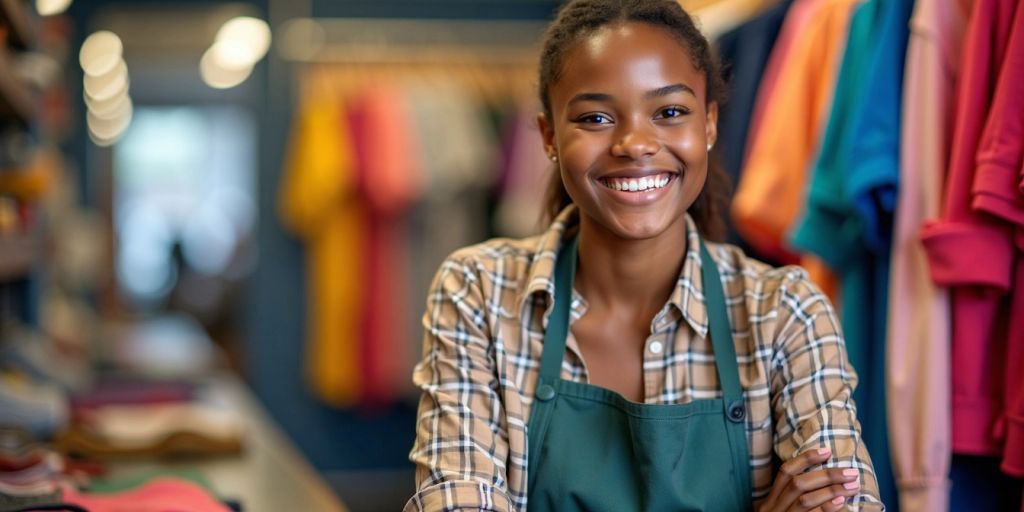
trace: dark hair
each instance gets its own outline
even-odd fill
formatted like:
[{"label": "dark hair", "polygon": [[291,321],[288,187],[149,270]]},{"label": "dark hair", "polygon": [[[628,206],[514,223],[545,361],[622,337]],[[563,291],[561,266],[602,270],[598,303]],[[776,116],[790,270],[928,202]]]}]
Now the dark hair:
[{"label": "dark hair", "polygon": [[[563,56],[577,41],[604,26],[619,22],[641,22],[665,29],[682,44],[697,70],[704,74],[706,82],[706,102],[724,103],[726,90],[717,56],[713,52],[709,43],[690,17],[675,0],[574,0],[563,6],[546,32],[540,58],[538,91],[545,116],[551,121],[552,116],[548,89],[561,77]],[[730,180],[713,153],[709,156],[708,175],[703,189],[689,210],[701,233],[707,240],[722,241],[725,235],[724,217],[731,192]],[[550,222],[558,213],[572,202],[558,172],[552,172],[546,195],[546,220]]]}]

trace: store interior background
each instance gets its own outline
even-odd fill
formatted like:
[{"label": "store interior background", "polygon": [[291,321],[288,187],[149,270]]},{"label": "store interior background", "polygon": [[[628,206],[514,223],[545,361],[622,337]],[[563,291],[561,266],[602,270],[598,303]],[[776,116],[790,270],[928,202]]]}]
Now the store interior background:
[{"label": "store interior background", "polygon": [[[145,321],[185,313],[202,325],[234,369],[241,373],[278,423],[351,510],[397,510],[413,492],[413,468],[406,458],[414,438],[415,398],[375,407],[334,407],[314,397],[303,374],[307,300],[304,247],[298,238],[282,226],[279,210],[280,189],[303,63],[282,56],[280,28],[292,19],[311,18],[522,21],[533,31],[511,35],[526,53],[535,49],[521,40],[535,41],[560,2],[549,0],[274,0],[250,2],[74,0],[63,15],[71,32],[69,51],[61,71],[71,103],[69,124],[58,142],[67,166],[74,208],[93,220],[80,231],[117,240],[117,244],[95,247],[93,261],[101,265],[92,288],[80,298],[103,321]],[[90,136],[77,53],[86,37],[99,30],[110,30],[121,38],[134,109],[130,126],[113,143]],[[224,22],[239,15],[266,19],[273,32],[273,45],[242,84],[224,89],[209,87],[200,76],[199,62]],[[198,228],[176,244],[167,239],[169,220]],[[188,176],[173,179],[149,168],[175,167]],[[164,204],[171,196],[169,217],[154,218],[156,205]],[[21,297],[39,297],[30,276]],[[29,306],[20,315],[38,324],[40,314]],[[53,253],[36,264],[45,270]],[[344,39],[346,34],[327,34],[327,40]],[[189,202],[189,193],[204,197],[200,202]],[[218,188],[218,194],[203,194],[208,187]],[[191,168],[190,162],[218,168]],[[209,140],[197,140],[196,133],[208,134]],[[181,204],[191,204],[196,208],[183,212]]]}]

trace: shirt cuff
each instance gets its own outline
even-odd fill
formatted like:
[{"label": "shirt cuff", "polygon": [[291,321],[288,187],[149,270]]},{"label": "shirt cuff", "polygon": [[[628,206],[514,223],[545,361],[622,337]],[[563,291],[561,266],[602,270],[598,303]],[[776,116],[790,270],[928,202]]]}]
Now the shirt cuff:
[{"label": "shirt cuff", "polygon": [[1019,178],[1017,171],[997,162],[985,162],[978,165],[972,188],[973,199],[972,206],[974,210],[987,213],[1017,226],[1024,226],[1024,197],[1015,186]]},{"label": "shirt cuff", "polygon": [[922,230],[921,239],[927,254],[932,279],[940,286],[990,286],[1002,291],[1008,290],[1011,284],[1013,263],[1016,251],[1013,245],[1013,236],[1008,225],[993,225],[981,222],[961,221],[927,221]]},{"label": "shirt cuff", "polygon": [[428,512],[443,511],[447,512],[464,511],[513,512],[515,508],[507,495],[499,489],[485,482],[459,481],[446,481],[419,490],[405,505],[403,512]]},{"label": "shirt cuff", "polygon": [[898,485],[899,491],[900,510],[906,512],[920,512],[942,510],[948,510],[950,503],[951,481],[946,477],[932,478],[909,479],[900,481]]}]

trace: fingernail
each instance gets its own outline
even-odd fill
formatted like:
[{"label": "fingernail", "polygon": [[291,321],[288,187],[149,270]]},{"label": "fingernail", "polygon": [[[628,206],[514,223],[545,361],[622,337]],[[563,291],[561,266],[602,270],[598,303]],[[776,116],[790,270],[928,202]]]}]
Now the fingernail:
[{"label": "fingernail", "polygon": [[842,496],[838,496],[832,500],[832,503],[836,505],[841,505],[845,502],[846,498]]},{"label": "fingernail", "polygon": [[860,485],[859,481],[854,481],[843,484],[843,487],[850,490],[856,489],[860,487]]},{"label": "fingernail", "polygon": [[854,477],[858,476],[859,472],[858,470],[854,469],[846,469],[844,470],[843,470],[842,474],[847,477]]},{"label": "fingernail", "polygon": [[826,447],[825,447],[817,449],[817,453],[820,455],[825,455],[829,453],[830,453],[830,449]]}]

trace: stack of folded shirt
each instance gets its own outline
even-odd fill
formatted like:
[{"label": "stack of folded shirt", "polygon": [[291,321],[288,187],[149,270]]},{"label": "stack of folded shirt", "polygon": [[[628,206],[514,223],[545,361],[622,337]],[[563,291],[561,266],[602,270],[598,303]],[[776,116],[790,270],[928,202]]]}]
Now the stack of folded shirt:
[{"label": "stack of folded shirt", "polygon": [[63,390],[55,385],[32,382],[23,377],[9,373],[0,375],[0,424],[16,426],[29,430],[39,437],[47,437],[64,428],[68,422],[69,412],[68,398]]},{"label": "stack of folded shirt", "polygon": [[241,451],[244,432],[243,424],[235,414],[198,403],[157,403],[158,404],[110,405],[97,407],[83,413],[81,420],[56,438],[56,445],[59,450],[71,455],[103,459],[122,458],[166,458],[192,456],[237,454]]},{"label": "stack of folded shirt", "polygon": [[59,485],[62,478],[63,462],[59,455],[43,448],[32,440],[28,433],[19,429],[5,428],[0,430],[0,512],[23,509],[27,507],[56,502],[61,499],[61,491]]}]

